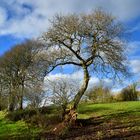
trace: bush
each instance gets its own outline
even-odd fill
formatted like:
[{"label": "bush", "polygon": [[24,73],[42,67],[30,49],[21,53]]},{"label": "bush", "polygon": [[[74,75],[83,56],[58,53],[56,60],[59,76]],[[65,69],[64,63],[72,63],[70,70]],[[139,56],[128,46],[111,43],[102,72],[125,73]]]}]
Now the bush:
[{"label": "bush", "polygon": [[57,109],[57,107],[52,105],[53,106],[44,106],[40,108],[39,107],[39,112],[42,114],[50,114],[54,113]]},{"label": "bush", "polygon": [[59,124],[57,123],[61,122],[61,117],[60,116],[56,114],[54,115],[55,114],[50,115],[46,114],[48,115],[38,114],[37,114],[33,116],[29,119],[25,121],[28,122],[26,123],[33,125],[31,126],[35,126],[43,128],[48,127],[50,125]]},{"label": "bush", "polygon": [[12,121],[16,121],[24,119],[25,120],[26,120],[33,116],[34,115],[36,115],[38,113],[34,110],[16,110],[18,111],[10,112],[6,115],[6,119],[7,118]]},{"label": "bush", "polygon": [[50,125],[58,124],[58,123],[62,121],[61,114],[57,114],[59,113],[57,112],[56,111],[57,108],[53,106],[49,107],[44,107],[40,108],[37,110],[26,109],[24,110],[18,110],[13,112],[9,112],[6,116],[9,120],[14,121],[25,120],[26,123],[28,123],[28,125],[35,126],[43,128],[48,127]]},{"label": "bush", "polygon": [[34,126],[45,128],[47,126],[46,119],[45,115],[39,114],[37,114],[33,116],[27,120],[25,121],[28,123]]}]

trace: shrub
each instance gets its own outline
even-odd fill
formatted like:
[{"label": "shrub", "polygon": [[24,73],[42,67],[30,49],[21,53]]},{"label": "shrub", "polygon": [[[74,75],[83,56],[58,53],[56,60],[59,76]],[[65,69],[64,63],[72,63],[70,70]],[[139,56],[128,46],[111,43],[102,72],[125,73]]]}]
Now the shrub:
[{"label": "shrub", "polygon": [[51,105],[53,106],[44,106],[40,108],[39,107],[39,112],[42,114],[50,114],[54,113],[57,109],[58,107]]},{"label": "shrub", "polygon": [[28,123],[34,126],[45,128],[47,126],[46,119],[45,115],[39,114],[37,114],[33,116],[27,120],[25,121]]},{"label": "shrub", "polygon": [[17,110],[13,112],[9,112],[6,116],[6,118],[7,118],[12,121],[17,121],[22,119],[26,120],[33,116],[34,115],[38,113],[34,110]]},{"label": "shrub", "polygon": [[61,117],[60,116],[56,114],[48,115],[49,114],[45,115],[41,114],[37,114],[33,116],[29,119],[25,121],[27,122],[27,123],[32,125],[35,126],[43,128],[48,127],[50,125],[59,124],[57,123],[61,122]]}]

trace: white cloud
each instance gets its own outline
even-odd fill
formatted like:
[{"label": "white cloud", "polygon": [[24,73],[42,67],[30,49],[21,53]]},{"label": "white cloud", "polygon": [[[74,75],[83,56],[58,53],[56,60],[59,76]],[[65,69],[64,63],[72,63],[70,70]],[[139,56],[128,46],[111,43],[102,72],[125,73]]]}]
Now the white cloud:
[{"label": "white cloud", "polygon": [[[46,79],[44,81],[46,84],[48,80],[51,81],[61,78],[72,79],[80,83],[77,83],[77,85],[82,84],[83,77],[83,73],[80,69],[80,71],[77,71],[71,74],[61,74],[63,73],[50,74],[44,78]],[[94,76],[91,76],[90,79],[89,83],[88,88],[96,86],[100,84],[101,84],[101,81],[105,86],[112,87],[113,83],[111,79],[107,79],[107,78],[102,79],[102,80]]]},{"label": "white cloud", "polygon": [[127,33],[132,33],[139,30],[140,32],[140,23],[137,24],[133,27],[130,29],[125,32]]},{"label": "white cloud", "polygon": [[133,73],[138,74],[140,73],[140,59],[136,59],[138,60],[131,60],[130,62],[132,70]]},{"label": "white cloud", "polygon": [[7,14],[5,10],[4,9],[0,7],[0,28],[3,27],[4,24],[6,20],[7,16]]},{"label": "white cloud", "polygon": [[129,42],[128,45],[128,54],[129,52],[130,56],[134,56],[135,54],[135,58],[138,54],[139,51],[140,53],[140,41],[132,41],[134,42]]},{"label": "white cloud", "polygon": [[[56,13],[60,13],[64,14],[73,13],[89,12],[93,9],[100,7],[101,7],[107,11],[118,17],[122,20],[130,20],[138,16],[140,12],[140,7],[139,9],[140,1],[138,0],[97,0],[88,0],[84,1],[78,0],[40,0],[36,1],[32,0],[11,0],[7,1],[3,0],[1,1],[7,5],[8,12],[9,10],[14,16],[10,19],[6,21],[5,20],[6,15],[4,13],[0,14],[0,18],[2,22],[0,22],[3,26],[0,30],[0,34],[3,35],[11,34],[17,37],[36,37],[42,33],[42,32],[46,31],[48,26],[49,26],[48,19],[51,19]],[[22,6],[25,5],[26,3],[26,6]]]},{"label": "white cloud", "polygon": [[61,74],[63,73],[49,74],[49,75],[45,77],[45,81],[50,80],[56,80],[58,78],[64,78],[71,79],[69,78],[81,81],[83,79],[83,75],[82,71],[77,71],[71,74]]}]

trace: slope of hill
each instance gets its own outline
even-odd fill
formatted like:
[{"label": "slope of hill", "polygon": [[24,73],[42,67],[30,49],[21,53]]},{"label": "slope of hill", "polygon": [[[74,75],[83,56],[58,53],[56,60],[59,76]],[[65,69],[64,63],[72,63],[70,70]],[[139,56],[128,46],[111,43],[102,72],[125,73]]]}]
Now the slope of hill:
[{"label": "slope of hill", "polygon": [[[137,102],[120,102],[116,103],[100,104],[96,104],[88,103],[80,104],[78,110],[78,119],[76,124],[70,131],[63,139],[88,140],[94,140],[98,139],[109,140],[129,139],[131,140],[133,139],[138,140],[140,137],[140,101],[135,101]],[[45,130],[48,128],[41,129],[37,128],[27,125],[24,121],[12,122],[4,118],[5,114],[5,113],[1,111],[0,114],[0,139],[5,139],[9,138],[14,139],[32,139],[30,138],[37,139],[55,139],[56,137],[50,134]]]}]

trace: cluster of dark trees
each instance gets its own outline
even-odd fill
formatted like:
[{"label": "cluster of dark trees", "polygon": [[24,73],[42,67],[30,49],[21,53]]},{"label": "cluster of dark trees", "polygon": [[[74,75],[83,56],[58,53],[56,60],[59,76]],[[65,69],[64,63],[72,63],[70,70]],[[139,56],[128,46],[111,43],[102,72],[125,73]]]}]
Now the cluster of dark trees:
[{"label": "cluster of dark trees", "polygon": [[[73,99],[69,104],[69,111],[66,110],[63,124],[61,129],[55,128],[56,132],[59,131],[64,131],[66,126],[71,126],[71,122],[76,118],[76,110],[80,101],[84,94],[88,86],[90,78],[90,73],[92,72],[100,77],[106,77],[115,78],[121,75],[127,75],[127,71],[125,63],[126,62],[125,47],[124,41],[122,37],[123,30],[121,24],[112,15],[105,12],[101,10],[96,10],[88,14],[84,14],[76,15],[76,14],[64,16],[60,15],[55,16],[51,22],[51,26],[49,28],[38,40],[34,41],[29,41],[25,43],[16,46],[8,52],[1,56],[0,61],[0,84],[1,88],[0,97],[2,101],[6,96],[7,100],[7,106],[10,111],[14,110],[14,108],[23,108],[23,100],[26,96],[24,94],[29,93],[32,100],[32,97],[30,93],[34,94],[34,92],[40,92],[40,87],[42,84],[42,80],[49,72],[53,71],[56,67],[64,65],[73,65],[82,70],[84,75],[82,84],[73,98]],[[68,123],[69,125],[64,124]]]},{"label": "cluster of dark trees", "polygon": [[[0,109],[7,109],[10,111],[12,111],[16,109],[23,109],[23,105],[24,101],[28,101],[33,105],[35,106],[41,102],[40,99],[42,91],[43,81],[43,71],[39,58],[40,44],[36,41],[25,41],[27,42],[17,45],[16,45],[10,50],[0,57]],[[40,64],[40,69],[39,67]]]},{"label": "cluster of dark trees", "polygon": [[138,83],[134,83],[122,89],[120,93],[115,96],[115,99],[118,101],[138,101],[140,96],[139,95],[139,91],[137,89]]}]

